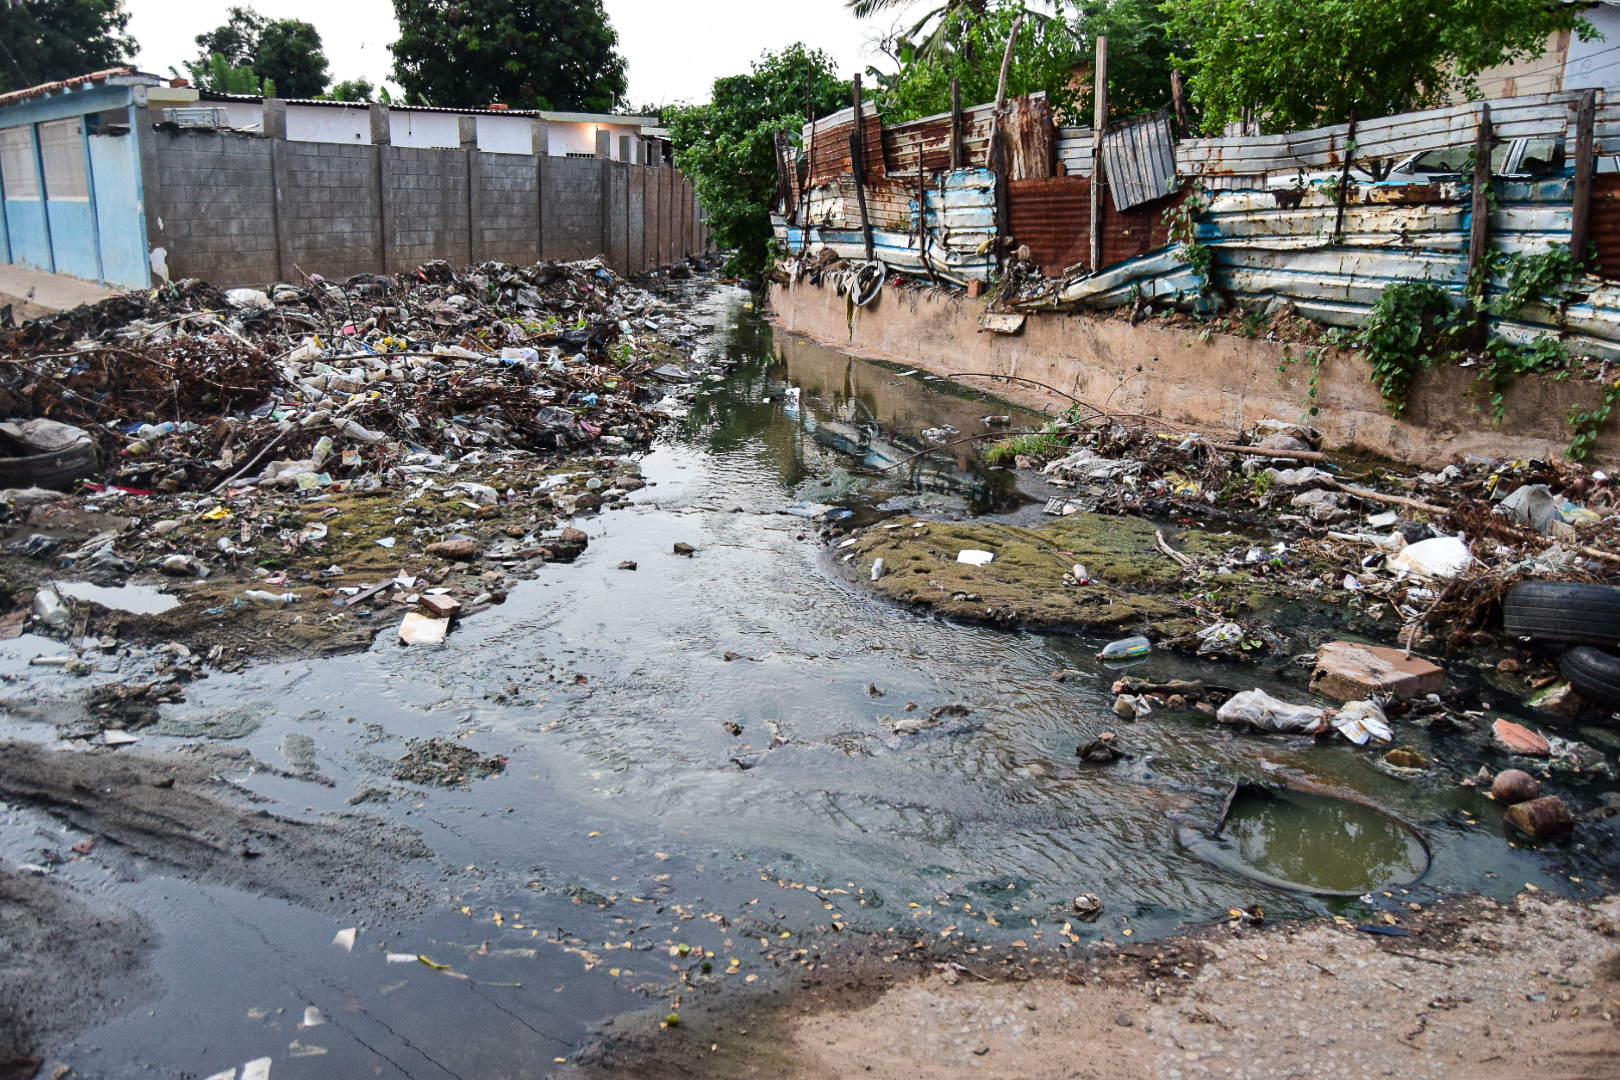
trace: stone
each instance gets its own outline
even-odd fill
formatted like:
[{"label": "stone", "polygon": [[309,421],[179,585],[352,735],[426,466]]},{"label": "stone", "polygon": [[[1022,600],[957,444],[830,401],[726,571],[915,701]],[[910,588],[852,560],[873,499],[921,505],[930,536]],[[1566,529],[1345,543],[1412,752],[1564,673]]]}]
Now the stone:
[{"label": "stone", "polygon": [[1504,819],[1507,823],[1535,840],[1553,839],[1568,836],[1573,830],[1574,821],[1571,813],[1559,796],[1547,796],[1514,805],[1505,812]]},{"label": "stone", "polygon": [[1504,805],[1510,806],[1536,799],[1539,795],[1539,780],[1522,770],[1508,769],[1497,775],[1492,783],[1490,793],[1493,800]]},{"label": "stone", "polygon": [[460,614],[463,608],[462,604],[451,597],[443,594],[423,594],[418,601],[417,608],[424,614],[437,619],[450,619]]},{"label": "stone", "polygon": [[636,571],[639,568],[637,562],[633,560],[625,560],[619,564],[616,568],[622,570]]},{"label": "stone", "polygon": [[968,281],[967,290],[967,295],[968,299],[977,299],[983,296],[985,289],[985,282],[980,279],[972,279]]},{"label": "stone", "polygon": [[599,510],[602,504],[602,497],[593,491],[587,491],[577,496],[574,502],[574,510],[581,513]]},{"label": "stone", "polygon": [[1515,659],[1509,658],[1503,660],[1498,663],[1496,669],[1499,673],[1508,674],[1518,674],[1521,670],[1521,663]]},{"label": "stone", "polygon": [[541,544],[542,549],[553,562],[570,562],[578,558],[588,547],[589,537],[584,531],[574,528],[564,528],[559,537]]},{"label": "stone", "polygon": [[1313,692],[1345,702],[1367,700],[1375,695],[1388,694],[1403,698],[1417,698],[1443,690],[1446,678],[1442,668],[1419,658],[1409,658],[1400,650],[1348,642],[1331,642],[1320,646],[1311,685]]},{"label": "stone", "polygon": [[1567,682],[1559,682],[1535,692],[1526,699],[1526,704],[1540,712],[1566,719],[1575,719],[1593,709],[1590,703]]},{"label": "stone", "polygon": [[425,551],[427,555],[453,562],[468,561],[477,557],[478,547],[475,541],[466,539],[443,541],[428,545]]},{"label": "stone", "polygon": [[673,554],[689,557],[694,556],[696,549],[694,546],[684,542],[676,542],[673,546]]},{"label": "stone", "polygon": [[1551,745],[1545,737],[1523,726],[1504,719],[1497,719],[1492,726],[1493,743],[1510,754],[1525,756],[1548,757],[1551,752]]}]

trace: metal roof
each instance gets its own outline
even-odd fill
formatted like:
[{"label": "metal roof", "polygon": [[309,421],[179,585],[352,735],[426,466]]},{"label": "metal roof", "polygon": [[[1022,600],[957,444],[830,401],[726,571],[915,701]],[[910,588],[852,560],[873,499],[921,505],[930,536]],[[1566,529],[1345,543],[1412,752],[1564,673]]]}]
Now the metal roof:
[{"label": "metal roof", "polygon": [[[657,126],[658,117],[516,109],[494,109],[486,107],[449,107],[393,104],[386,106],[392,111],[411,112],[535,117],[555,122],[579,122],[644,127]],[[370,103],[319,98],[315,99],[283,99],[288,105],[351,108],[369,108]],[[262,96],[225,93],[203,89],[198,92],[200,100],[259,104],[264,100]]]}]

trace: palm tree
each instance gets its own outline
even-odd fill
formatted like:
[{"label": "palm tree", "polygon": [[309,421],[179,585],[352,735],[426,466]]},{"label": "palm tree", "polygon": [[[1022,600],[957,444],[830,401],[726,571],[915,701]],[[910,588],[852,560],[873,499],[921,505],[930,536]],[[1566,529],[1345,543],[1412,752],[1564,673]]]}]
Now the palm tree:
[{"label": "palm tree", "polygon": [[[949,26],[960,17],[975,20],[982,17],[989,10],[992,0],[946,0],[925,12],[906,33],[900,35],[898,40],[902,48],[910,47],[918,58],[929,58],[944,44]],[[870,18],[888,10],[910,6],[915,0],[846,0],[846,5],[857,18]],[[925,36],[918,40],[930,23],[934,24]]]}]

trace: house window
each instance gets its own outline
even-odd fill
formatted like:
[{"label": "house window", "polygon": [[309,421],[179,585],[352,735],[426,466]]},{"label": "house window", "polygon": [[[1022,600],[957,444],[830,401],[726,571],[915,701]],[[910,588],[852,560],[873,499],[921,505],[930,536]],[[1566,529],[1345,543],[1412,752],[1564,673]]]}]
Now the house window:
[{"label": "house window", "polygon": [[37,200],[40,196],[32,126],[22,126],[0,129],[0,182],[3,182],[5,198],[19,200]]},{"label": "house window", "polygon": [[78,117],[40,124],[40,145],[45,177],[47,199],[53,201],[89,201],[89,181],[83,143],[82,120]]}]

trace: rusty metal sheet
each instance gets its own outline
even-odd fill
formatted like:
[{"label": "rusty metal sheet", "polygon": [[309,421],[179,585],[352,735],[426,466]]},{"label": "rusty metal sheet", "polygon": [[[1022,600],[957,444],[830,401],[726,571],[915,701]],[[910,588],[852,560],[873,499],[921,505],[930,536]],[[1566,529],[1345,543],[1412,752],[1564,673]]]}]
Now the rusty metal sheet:
[{"label": "rusty metal sheet", "polygon": [[1590,236],[1597,250],[1595,272],[1607,279],[1620,280],[1620,173],[1600,173],[1594,177],[1589,220]]},{"label": "rusty metal sheet", "polygon": [[[1039,180],[1011,181],[1008,186],[1008,231],[1017,244],[1030,246],[1032,257],[1046,275],[1054,277],[1089,258],[1090,238],[1090,178],[1066,176]],[[1105,202],[1103,218],[1103,257],[1105,266],[1135,258],[1170,242],[1164,213],[1178,205],[1183,196],[1177,195],[1121,212]]]},{"label": "rusty metal sheet", "polygon": [[1105,178],[1115,209],[1121,211],[1171,194],[1180,188],[1176,172],[1175,143],[1167,111],[1160,111],[1109,128],[1103,133],[1102,150]]}]

